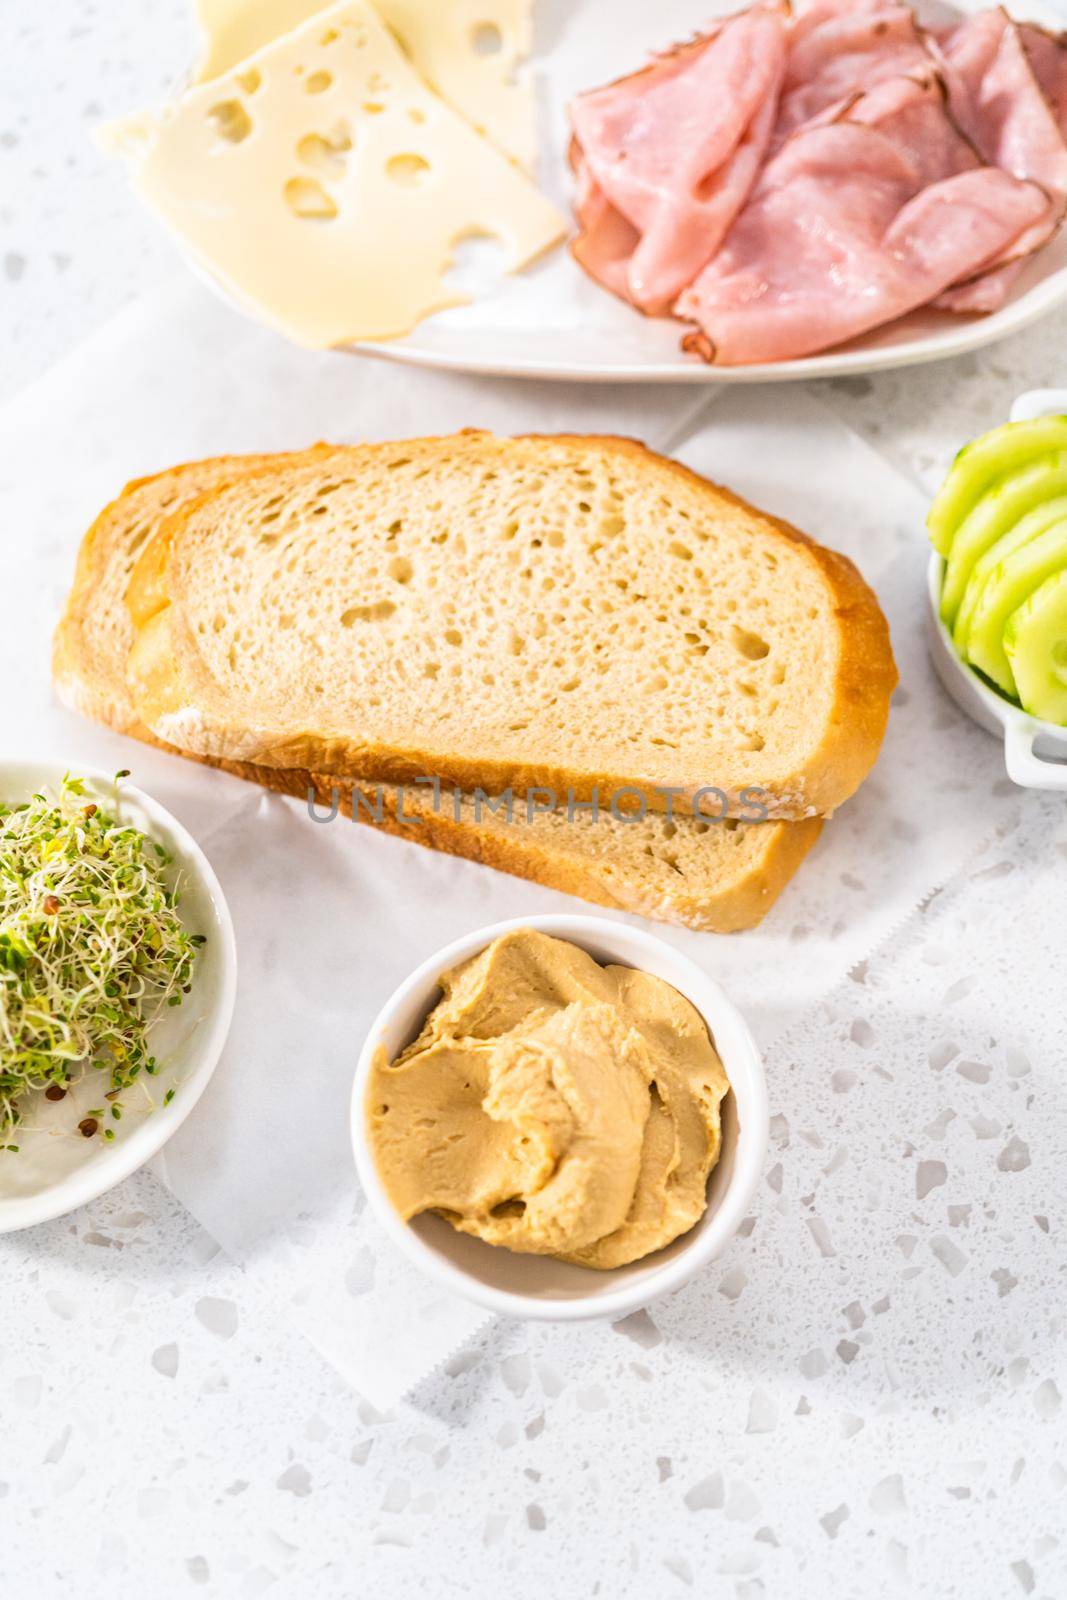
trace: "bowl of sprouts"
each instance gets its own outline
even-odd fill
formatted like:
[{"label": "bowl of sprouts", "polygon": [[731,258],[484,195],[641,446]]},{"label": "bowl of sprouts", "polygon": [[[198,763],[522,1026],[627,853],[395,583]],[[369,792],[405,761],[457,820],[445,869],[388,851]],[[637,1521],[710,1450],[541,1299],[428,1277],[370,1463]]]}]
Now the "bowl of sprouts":
[{"label": "bowl of sprouts", "polygon": [[8,1232],[65,1214],[110,1189],[155,1154],[192,1110],[210,1080],[228,1032],[236,989],[236,959],[231,919],[216,875],[194,840],[165,809],[131,784],[126,771],[115,775],[43,761],[0,761],[0,1232]]}]

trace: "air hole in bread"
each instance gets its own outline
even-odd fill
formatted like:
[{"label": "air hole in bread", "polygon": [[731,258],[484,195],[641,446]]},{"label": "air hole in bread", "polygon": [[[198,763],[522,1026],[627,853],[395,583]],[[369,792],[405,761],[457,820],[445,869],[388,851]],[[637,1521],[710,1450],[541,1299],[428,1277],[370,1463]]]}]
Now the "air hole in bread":
[{"label": "air hole in bread", "polygon": [[732,625],[730,631],[730,640],[735,650],[747,659],[752,661],[763,660],[769,653],[770,647],[768,643],[758,635],[736,625]]},{"label": "air hole in bread", "polygon": [[389,562],[387,570],[389,576],[395,581],[403,585],[410,582],[414,573],[413,563],[407,557],[396,556]]},{"label": "air hole in bread", "polygon": [[455,647],[461,645],[463,641],[463,637],[461,632],[454,628],[447,628],[443,636],[446,642]]},{"label": "air hole in bread", "polygon": [[348,608],[342,613],[340,619],[342,626],[348,628],[361,621],[372,622],[384,620],[395,614],[396,607],[393,602],[386,600],[379,601]]},{"label": "air hole in bread", "polygon": [[613,537],[625,531],[625,520],[621,515],[613,514],[602,518],[599,525],[599,532],[606,537]]},{"label": "air hole in bread", "polygon": [[677,558],[685,561],[689,561],[693,559],[693,554],[690,548],[678,540],[672,540],[668,546],[669,553]]}]

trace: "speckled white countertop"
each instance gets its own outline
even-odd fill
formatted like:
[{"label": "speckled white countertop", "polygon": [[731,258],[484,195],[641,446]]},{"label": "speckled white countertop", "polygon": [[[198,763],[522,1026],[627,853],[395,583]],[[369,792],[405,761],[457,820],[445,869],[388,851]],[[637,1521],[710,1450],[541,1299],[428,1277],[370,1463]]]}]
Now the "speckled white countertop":
[{"label": "speckled white countertop", "polygon": [[[1067,1595],[1067,1331],[1064,1310],[1067,1222],[1067,816],[1060,801],[1018,792],[999,834],[907,927],[777,1046],[767,1063],[775,1121],[765,1185],[741,1238],[696,1284],[613,1327],[493,1327],[388,1415],[355,1396],[154,1179],[143,1173],[73,1217],[0,1241],[0,1552],[5,1597],[330,1596],[685,1596],[818,1600],[880,1593],[971,1600]],[[0,13],[0,263],[5,348],[0,398],[9,398],[142,289],[175,271],[175,254],[87,141],[92,121],[157,98],[190,52],[186,0],[141,0],[137,6],[9,0]],[[901,468],[928,486],[953,445],[1003,417],[1017,391],[1067,380],[1067,313],[1007,343],[952,364],[820,387],[821,396]]]}]

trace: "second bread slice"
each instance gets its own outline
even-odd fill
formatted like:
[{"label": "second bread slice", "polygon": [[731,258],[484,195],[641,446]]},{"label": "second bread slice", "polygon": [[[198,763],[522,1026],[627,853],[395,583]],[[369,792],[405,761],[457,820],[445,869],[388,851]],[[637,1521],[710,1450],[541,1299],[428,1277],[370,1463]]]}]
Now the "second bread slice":
[{"label": "second bread slice", "polygon": [[455,437],[343,448],[231,484],[179,510],[140,558],[127,595],[137,634],[127,672],[138,715],[158,737],[198,755],[401,782],[430,772],[466,788],[546,785],[581,796],[636,787],[652,810],[711,786],[728,794],[731,811],[750,815],[743,790],[761,790],[769,815],[793,819],[830,812],[858,787],[878,753],[896,677],[884,617],[852,564],[686,470],[627,440],[573,437],[501,439],[469,432]]}]

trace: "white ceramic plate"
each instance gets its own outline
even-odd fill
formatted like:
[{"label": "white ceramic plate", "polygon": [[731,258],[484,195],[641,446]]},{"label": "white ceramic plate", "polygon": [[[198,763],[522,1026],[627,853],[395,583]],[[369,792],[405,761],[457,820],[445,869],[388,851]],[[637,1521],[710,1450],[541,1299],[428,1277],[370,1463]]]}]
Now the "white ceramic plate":
[{"label": "white ceramic plate", "polygon": [[[23,1103],[23,1123],[11,1137],[20,1153],[0,1152],[0,1233],[10,1232],[63,1215],[110,1189],[152,1157],[188,1117],[211,1077],[229,1030],[236,988],[236,956],[231,919],[217,877],[194,840],[162,806],[124,780],[118,794],[111,776],[80,765],[69,769],[73,776],[87,778],[89,794],[166,847],[173,859],[169,874],[180,877],[182,918],[191,931],[206,934],[189,996],[161,1019],[151,1039],[162,1070],[145,1081],[145,1092],[130,1090],[123,1095],[124,1118],[113,1125],[116,1139],[82,1138],[76,1127],[89,1109],[98,1106],[107,1084],[101,1073],[90,1073],[57,1104],[36,1095]],[[16,804],[41,789],[54,793],[67,769],[55,762],[0,761],[0,801]],[[163,1105],[164,1096],[171,1087],[176,1091],[170,1105]]]},{"label": "white ceramic plate", "polygon": [[[590,281],[563,247],[523,274],[507,278],[469,305],[439,313],[399,340],[356,345],[360,352],[413,364],[487,374],[564,379],[575,381],[747,383],[855,375],[961,355],[1016,332],[1067,299],[1067,230],[1029,262],[1006,306],[991,316],[973,318],[922,310],[828,353],[796,360],[734,368],[712,367],[680,350],[681,325],[671,320],[645,318]],[[535,0],[537,47],[533,63],[539,89],[542,142],[541,183],[568,215],[571,191],[566,163],[567,105],[577,92],[609,81],[639,66],[647,51],[662,48],[707,24],[709,17],[737,9],[737,0],[677,0],[669,7],[649,7],[645,0]],[[940,24],[979,6],[968,0],[957,8],[929,0],[917,7],[924,21]],[[1008,8],[1052,27],[1064,27],[1064,18],[1035,0],[1022,0]],[[471,291],[486,286],[484,264],[471,259],[462,281]]]},{"label": "white ceramic plate", "polygon": [[[351,1103],[351,1135],[359,1177],[370,1204],[387,1233],[416,1266],[440,1284],[494,1311],[531,1320],[572,1320],[625,1315],[679,1286],[722,1251],[746,1214],[762,1173],[769,1127],[766,1085],[759,1053],[745,1021],[721,988],[700,967],[648,932],[594,916],[560,914],[520,919],[479,929],[445,948],[420,966],[388,1000],[367,1035],[356,1070]],[[455,1231],[444,1219],[426,1214],[406,1224],[395,1211],[378,1176],[367,1136],[365,1113],[366,1085],[374,1056],[381,1047],[392,1057],[409,1043],[440,996],[440,973],[476,954],[503,933],[526,926],[574,942],[598,960],[638,968],[665,980],[687,997],[705,1019],[732,1088],[723,1105],[722,1151],[709,1180],[707,1209],[694,1227],[661,1251],[621,1268],[598,1272],[548,1257],[516,1253]]]}]

